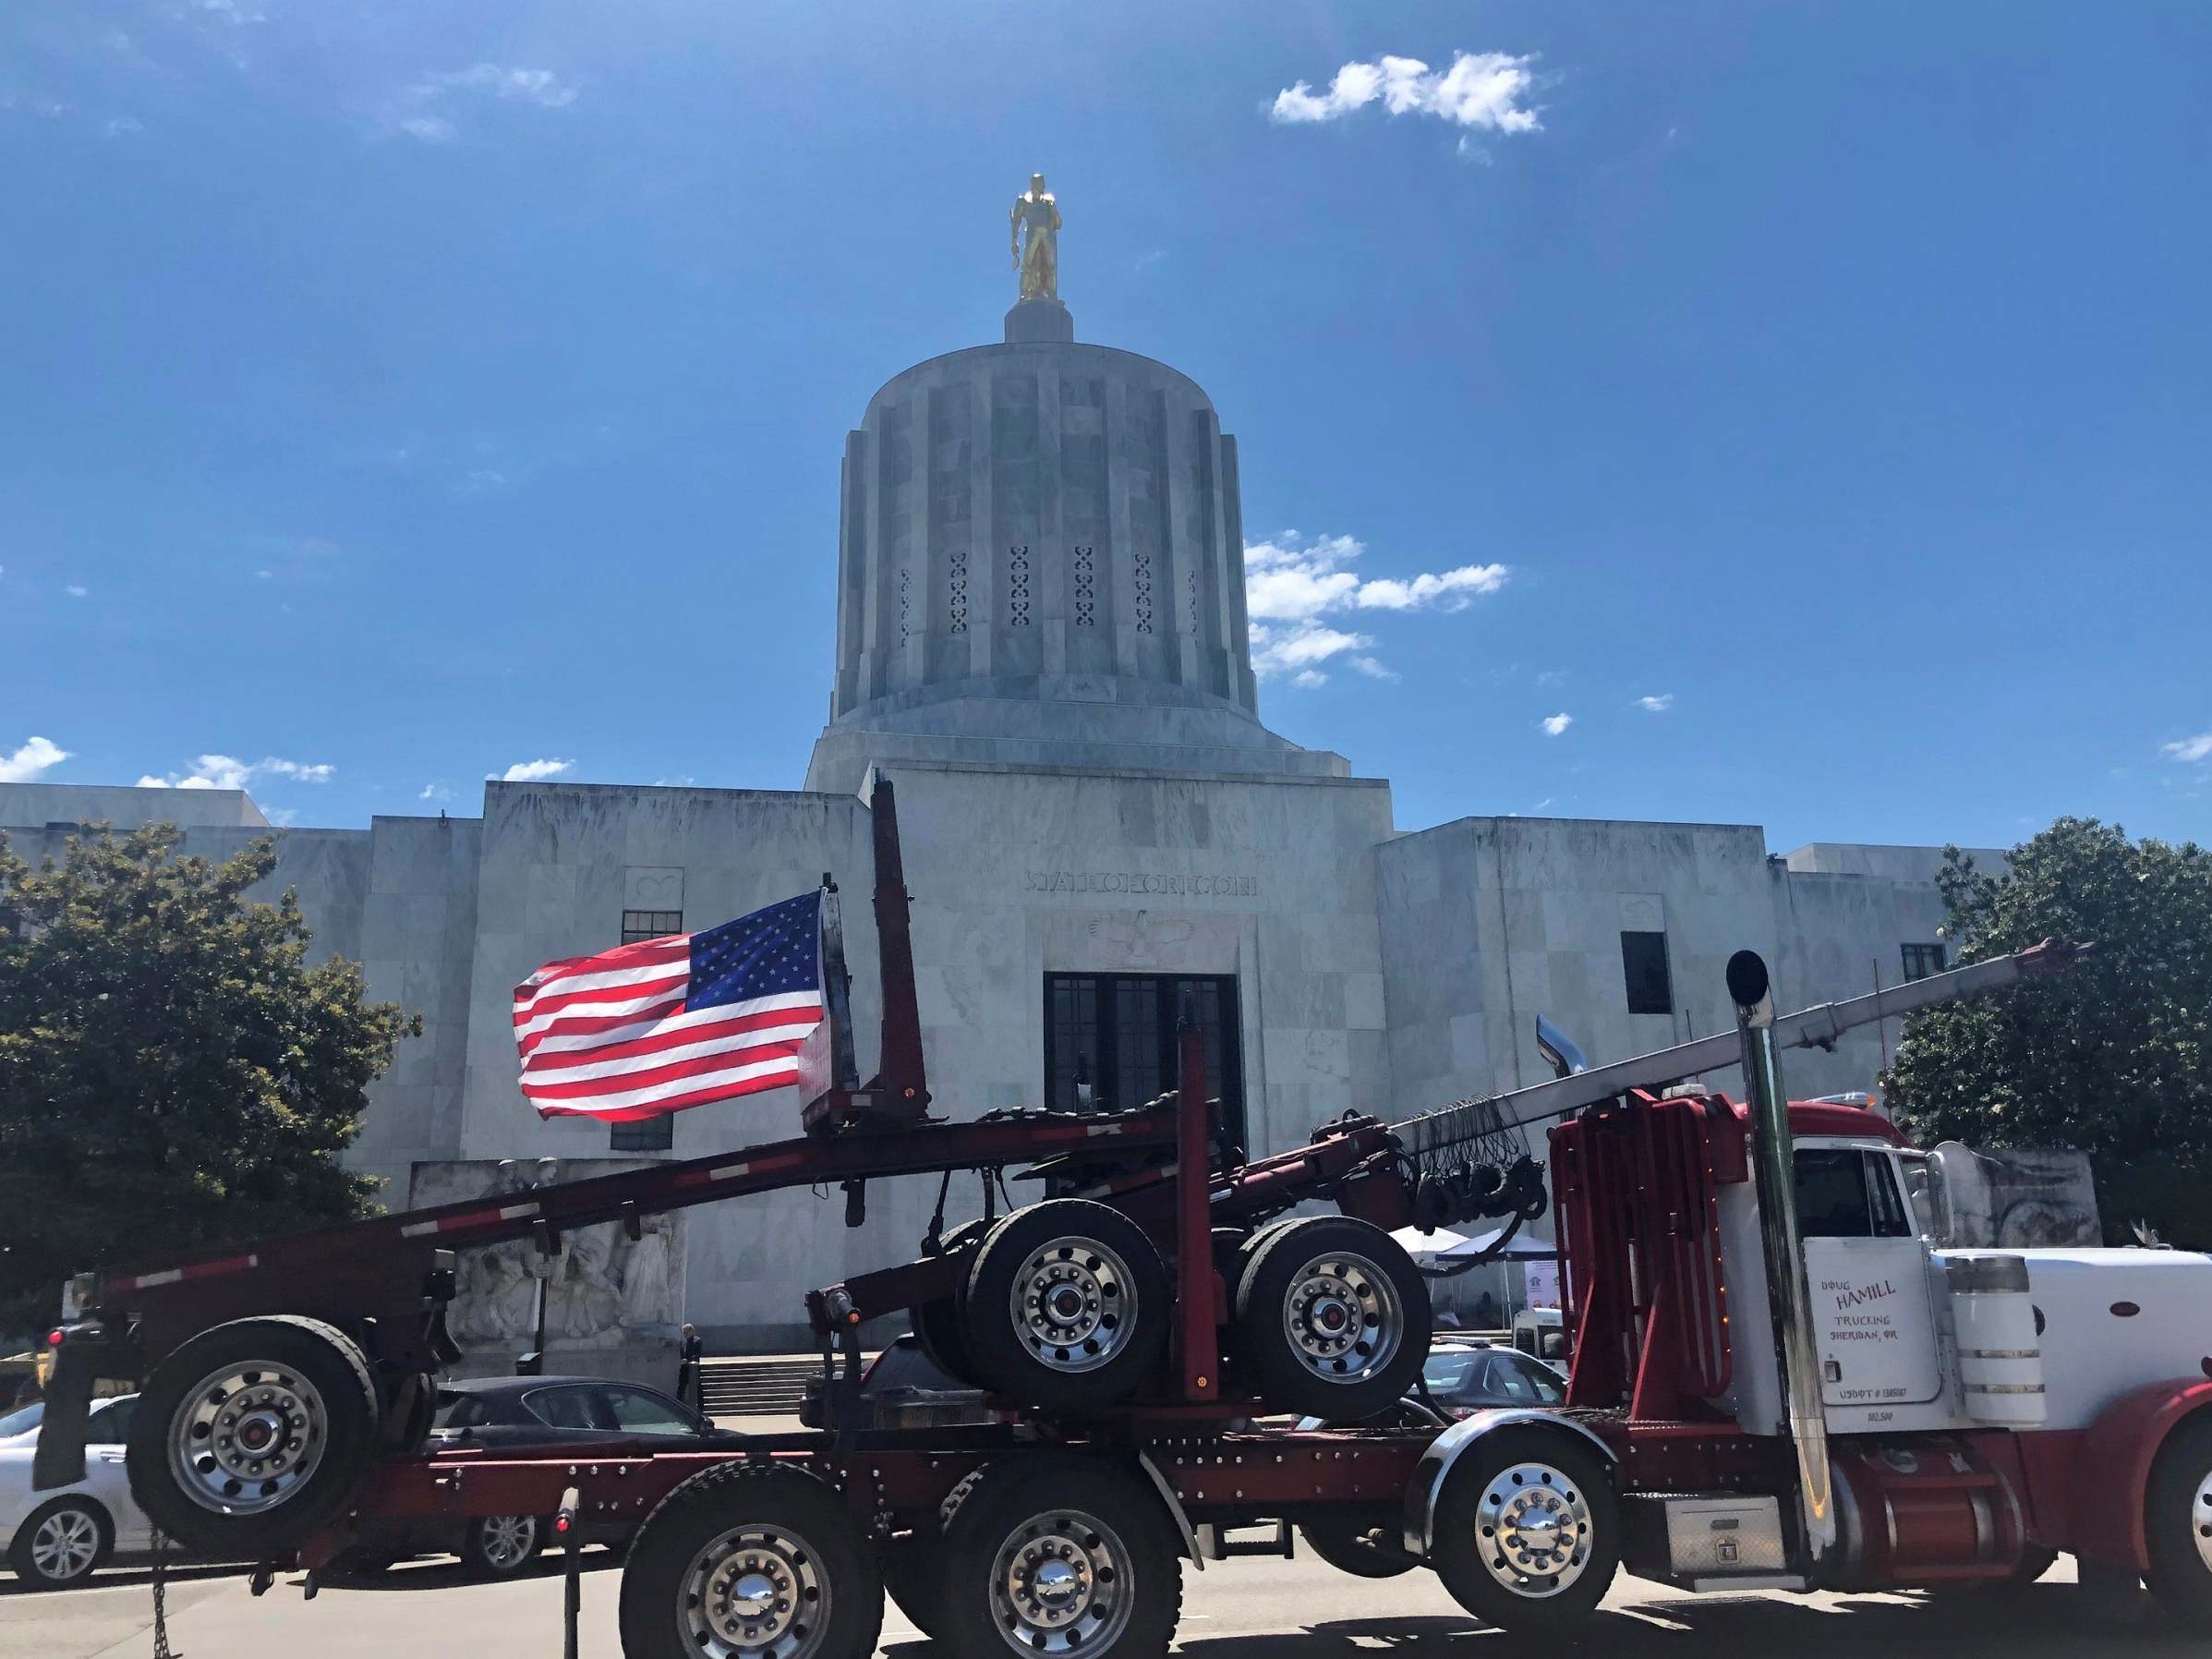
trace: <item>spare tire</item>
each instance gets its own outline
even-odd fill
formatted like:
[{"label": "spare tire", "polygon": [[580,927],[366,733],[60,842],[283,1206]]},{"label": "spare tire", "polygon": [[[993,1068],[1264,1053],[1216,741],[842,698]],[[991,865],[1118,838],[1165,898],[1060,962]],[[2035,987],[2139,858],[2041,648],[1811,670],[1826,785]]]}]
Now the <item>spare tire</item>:
[{"label": "spare tire", "polygon": [[317,1320],[275,1314],[214,1326],[179,1347],[156,1366],[141,1392],[127,1437],[127,1464],[131,1489],[140,1507],[161,1531],[198,1553],[235,1559],[262,1559],[296,1546],[345,1504],[378,1455],[381,1402],[360,1349],[339,1329]]},{"label": "spare tire", "polygon": [[1294,1219],[1256,1238],[1238,1290],[1231,1338],[1243,1383],[1273,1408],[1343,1422],[1358,1421],[1392,1408],[1412,1385],[1427,1354],[1432,1330],[1428,1288],[1408,1255],[1385,1231],[1371,1223],[1340,1215]]},{"label": "spare tire", "polygon": [[1116,1209],[1085,1200],[1059,1199],[1027,1206],[1002,1218],[986,1236],[971,1270],[961,1311],[969,1354],[987,1387],[1028,1404],[1057,1410],[1098,1409],[1128,1398],[1154,1368],[1166,1346],[1171,1320],[1170,1280],[1157,1251],[1142,1229]]}]

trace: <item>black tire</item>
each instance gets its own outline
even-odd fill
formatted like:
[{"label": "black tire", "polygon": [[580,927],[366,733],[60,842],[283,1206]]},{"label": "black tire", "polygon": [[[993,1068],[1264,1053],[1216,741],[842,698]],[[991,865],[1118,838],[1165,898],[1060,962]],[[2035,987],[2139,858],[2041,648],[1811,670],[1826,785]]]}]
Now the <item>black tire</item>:
[{"label": "black tire", "polygon": [[[1581,1624],[1598,1605],[1618,1568],[1621,1539],[1617,1500],[1602,1457],[1570,1430],[1532,1425],[1500,1429],[1468,1445],[1447,1471],[1435,1503],[1430,1564],[1462,1608],[1492,1624],[1517,1632],[1560,1635]],[[1517,1571],[1525,1557],[1507,1558],[1515,1536],[1497,1522],[1513,1516],[1527,1494],[1537,1515],[1563,1516],[1564,1524],[1536,1532],[1538,1539],[1550,1538],[1560,1554],[1551,1562],[1538,1549],[1533,1571]],[[1542,1567],[1556,1564],[1560,1570],[1545,1574]]]},{"label": "black tire", "polygon": [[[957,1292],[918,1304],[912,1310],[913,1329],[924,1352],[945,1374],[972,1387],[980,1381],[970,1355],[961,1311],[961,1295]],[[960,1225],[945,1235],[942,1241],[947,1253],[980,1241],[990,1227],[979,1217]]]},{"label": "black tire", "polygon": [[[1168,1274],[1149,1237],[1118,1211],[1084,1200],[1062,1199],[1029,1205],[998,1220],[977,1252],[961,1304],[968,1351],[985,1386],[1026,1403],[1057,1410],[1094,1410],[1125,1399],[1154,1371],[1166,1349],[1172,1317]],[[1018,1325],[1013,1306],[1020,1285],[1027,1320]]]},{"label": "black tire", "polygon": [[[1127,1469],[1082,1453],[1023,1452],[987,1464],[949,1520],[942,1541],[941,1642],[961,1659],[1000,1659],[1040,1652],[1046,1644],[1023,1639],[1082,1630],[1080,1651],[1088,1659],[1155,1659],[1166,1653],[1179,1618],[1182,1587],[1179,1543],[1169,1513],[1157,1493]],[[1004,1556],[1024,1540],[1037,1553],[1035,1570],[1058,1571],[1068,1582],[1065,1592],[1016,1601],[1002,1591],[1011,1562]]]},{"label": "black tire", "polygon": [[1241,1380],[1272,1409],[1353,1423],[1388,1410],[1412,1387],[1428,1351],[1432,1325],[1427,1286],[1407,1253],[1382,1229],[1353,1217],[1330,1216],[1299,1219],[1266,1230],[1253,1241],[1237,1292],[1231,1338]]},{"label": "black tire", "polygon": [[924,1635],[935,1641],[942,1640],[943,1554],[941,1538],[935,1532],[919,1531],[882,1541],[877,1546],[877,1562],[886,1595]]},{"label": "black tire", "polygon": [[1345,1518],[1318,1518],[1299,1522],[1299,1532],[1313,1554],[1329,1565],[1356,1577],[1376,1580],[1396,1577],[1420,1565],[1420,1559],[1405,1551],[1395,1526],[1386,1519],[1367,1521]]},{"label": "black tire", "polygon": [[8,1549],[8,1560],[18,1579],[30,1590],[58,1590],[84,1584],[112,1554],[114,1532],[110,1516],[97,1501],[79,1495],[63,1495],[33,1510],[18,1529]]},{"label": "black tire", "polygon": [[[789,1607],[768,1606],[763,1617],[782,1621],[793,1632],[805,1629],[809,1659],[867,1659],[876,1645],[883,1617],[883,1588],[873,1550],[840,1497],[823,1483],[794,1469],[731,1462],[711,1468],[680,1484],[652,1511],[631,1543],[622,1576],[619,1619],[624,1659],[694,1659],[708,1644],[695,1633],[693,1622],[717,1616],[702,1593],[695,1607],[689,1580],[710,1547],[728,1542],[742,1549],[747,1531],[778,1577],[767,1580],[769,1596],[780,1586]],[[705,1571],[701,1589],[715,1582],[717,1569]],[[753,1645],[766,1645],[763,1631]]]},{"label": "black tire", "polygon": [[[378,1456],[381,1405],[368,1365],[354,1341],[320,1321],[277,1314],[213,1326],[182,1345],[157,1365],[142,1391],[127,1437],[127,1466],[132,1493],[146,1514],[165,1534],[198,1553],[227,1559],[263,1559],[295,1547],[346,1503]],[[290,1414],[299,1445],[272,1442],[268,1465],[280,1473],[248,1488],[261,1464],[246,1462],[241,1413],[230,1414],[242,1441],[223,1443],[236,1470],[216,1461],[217,1434],[227,1424],[221,1407],[236,1396],[248,1398],[247,1420],[262,1432],[284,1433],[286,1423],[269,1428],[271,1407],[252,1408],[262,1393],[300,1403],[302,1382],[320,1404],[321,1421],[306,1409]],[[199,1446],[189,1471],[171,1457],[172,1446]],[[224,1377],[264,1379],[225,1387]]]},{"label": "black tire", "polygon": [[2146,1499],[2146,1524],[2149,1568],[2144,1578],[2153,1596],[2177,1621],[2198,1630],[2212,1631],[2212,1416],[2200,1415],[2170,1434],[2154,1463]]},{"label": "black tire", "polygon": [[470,1576],[491,1580],[513,1577],[531,1568],[551,1537],[551,1527],[541,1518],[534,1516],[477,1517],[468,1523],[460,1555]]}]

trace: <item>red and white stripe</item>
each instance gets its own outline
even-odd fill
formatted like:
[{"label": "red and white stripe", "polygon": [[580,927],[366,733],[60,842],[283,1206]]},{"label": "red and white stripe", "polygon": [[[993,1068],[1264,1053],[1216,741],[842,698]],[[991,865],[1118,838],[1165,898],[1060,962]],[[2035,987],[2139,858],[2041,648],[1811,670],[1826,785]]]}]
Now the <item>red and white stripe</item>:
[{"label": "red and white stripe", "polygon": [[798,1049],[823,1016],[818,990],[773,995],[694,1011],[685,1007],[690,968],[690,936],[678,934],[546,964],[517,987],[513,1008],[523,1092],[543,1117],[577,1114],[610,1120],[635,1120],[796,1082]]}]

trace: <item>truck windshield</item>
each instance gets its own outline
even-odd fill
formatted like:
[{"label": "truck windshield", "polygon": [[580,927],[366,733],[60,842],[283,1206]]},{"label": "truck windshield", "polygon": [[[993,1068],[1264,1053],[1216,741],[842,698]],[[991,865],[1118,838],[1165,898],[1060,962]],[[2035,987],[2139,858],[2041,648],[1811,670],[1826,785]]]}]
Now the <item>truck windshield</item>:
[{"label": "truck windshield", "polygon": [[1886,1156],[1854,1148],[1806,1148],[1795,1154],[1795,1192],[1801,1234],[1807,1238],[1912,1237],[1912,1232]]}]

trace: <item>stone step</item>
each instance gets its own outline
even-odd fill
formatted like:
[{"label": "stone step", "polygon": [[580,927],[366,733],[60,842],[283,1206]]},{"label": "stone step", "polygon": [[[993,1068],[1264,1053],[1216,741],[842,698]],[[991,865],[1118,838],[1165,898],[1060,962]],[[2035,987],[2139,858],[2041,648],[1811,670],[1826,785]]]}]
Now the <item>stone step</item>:
[{"label": "stone step", "polygon": [[806,1381],[819,1374],[821,1362],[816,1355],[739,1357],[709,1358],[702,1362],[701,1388],[703,1408],[709,1416],[790,1415],[797,1413]]}]

